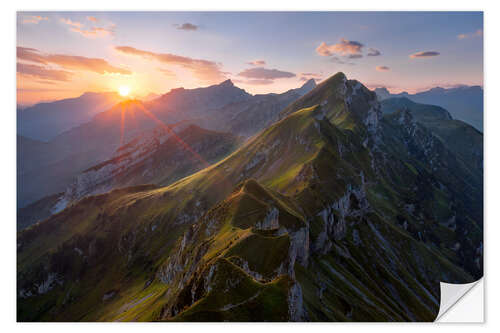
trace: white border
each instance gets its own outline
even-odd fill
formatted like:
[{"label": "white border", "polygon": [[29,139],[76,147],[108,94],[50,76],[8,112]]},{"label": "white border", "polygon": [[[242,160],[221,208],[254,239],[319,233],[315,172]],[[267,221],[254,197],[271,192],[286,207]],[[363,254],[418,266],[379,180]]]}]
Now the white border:
[{"label": "white border", "polygon": [[[425,0],[404,2],[399,0],[359,0],[346,2],[309,0],[294,1],[277,0],[273,1],[253,0],[239,3],[233,0],[227,0],[164,2],[149,0],[133,1],[125,0],[109,2],[94,0],[88,0],[84,2],[57,0],[22,0],[24,1],[2,1],[1,22],[2,44],[1,99],[0,143],[2,160],[0,174],[2,187],[0,193],[2,231],[1,235],[2,271],[0,275],[1,297],[0,305],[1,327],[6,332],[15,331],[64,332],[89,332],[87,330],[129,332],[146,329],[151,330],[193,332],[201,330],[205,333],[225,331],[237,332],[273,331],[284,329],[290,332],[302,332],[308,328],[316,331],[348,330],[352,332],[363,332],[368,330],[417,332],[426,329],[453,330],[454,333],[475,331],[479,328],[494,328],[499,322],[497,298],[499,294],[500,269],[493,261],[497,254],[500,234],[499,229],[500,218],[496,205],[495,189],[500,188],[500,160],[495,152],[500,144],[499,98],[499,54],[498,34],[500,30],[499,1]],[[283,10],[444,10],[484,10],[485,66],[485,202],[485,271],[486,281],[492,281],[487,286],[486,325],[426,324],[229,324],[173,324],[167,325],[147,323],[139,324],[16,324],[15,319],[16,311],[15,298],[16,264],[15,258],[16,210],[15,185],[16,136],[15,115],[15,22],[17,10]]]}]

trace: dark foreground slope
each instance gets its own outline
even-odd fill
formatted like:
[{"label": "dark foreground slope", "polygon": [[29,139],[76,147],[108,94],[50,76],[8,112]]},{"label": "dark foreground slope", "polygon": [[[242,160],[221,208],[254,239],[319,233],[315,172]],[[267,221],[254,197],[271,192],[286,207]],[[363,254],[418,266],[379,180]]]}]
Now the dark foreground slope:
[{"label": "dark foreground slope", "polygon": [[281,120],[264,130],[244,146],[220,162],[164,188],[135,187],[86,198],[43,222],[18,233],[18,319],[23,321],[38,320],[97,320],[308,321],[433,321],[439,310],[439,282],[468,283],[482,276],[482,184],[476,181],[480,176],[460,162],[450,148],[427,128],[415,121],[411,113],[405,110],[383,117],[375,95],[358,82],[347,79],[341,72],[324,82],[284,111]]}]

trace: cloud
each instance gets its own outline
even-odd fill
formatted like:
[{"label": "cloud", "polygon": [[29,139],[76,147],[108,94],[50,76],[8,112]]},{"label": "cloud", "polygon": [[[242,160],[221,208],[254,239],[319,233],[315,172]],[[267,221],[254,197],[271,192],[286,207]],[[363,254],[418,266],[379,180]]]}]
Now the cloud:
[{"label": "cloud", "polygon": [[220,81],[225,79],[225,74],[221,71],[220,64],[215,62],[201,59],[196,59],[177,55],[168,53],[156,53],[138,49],[128,46],[118,46],[114,49],[124,54],[142,57],[142,58],[154,60],[167,64],[179,66],[191,71],[196,78],[205,81]]},{"label": "cloud", "polygon": [[44,57],[44,56],[39,53],[37,49],[32,48],[20,47],[18,46],[16,51],[17,53],[17,57],[18,59],[37,63],[46,64],[48,63]]},{"label": "cloud", "polygon": [[262,66],[266,65],[266,61],[262,60],[256,60],[252,61],[246,63],[249,65],[256,66]]},{"label": "cloud", "polygon": [[382,53],[378,50],[371,48],[369,48],[368,51],[367,56],[380,56],[381,54]]},{"label": "cloud", "polygon": [[37,15],[35,16],[25,16],[22,21],[23,24],[37,24],[42,21],[47,21],[49,20],[48,17],[37,16]]},{"label": "cloud", "polygon": [[67,71],[61,70],[49,69],[42,66],[29,64],[19,63],[18,61],[17,66],[17,72],[23,75],[26,75],[38,79],[54,81],[69,81],[73,73]]},{"label": "cloud", "polygon": [[315,49],[317,53],[322,56],[330,56],[336,54],[345,55],[343,56],[350,55],[361,54],[362,49],[364,45],[362,43],[355,41],[351,41],[341,38],[339,43],[335,44],[331,44],[329,45],[323,42]]},{"label": "cloud", "polygon": [[320,79],[322,78],[316,78],[304,77],[300,77],[299,80],[303,82],[304,82],[308,81],[312,79],[317,82],[322,80]]},{"label": "cloud", "polygon": [[464,34],[460,34],[456,37],[461,40],[464,39],[478,37],[482,37],[483,35],[483,31],[482,29],[478,29],[473,33]]},{"label": "cloud", "polygon": [[114,34],[114,30],[111,28],[93,27],[87,30],[75,27],[74,27],[70,29],[71,31],[79,33],[83,36],[87,38],[95,38],[108,36]]},{"label": "cloud", "polygon": [[320,81],[322,78],[322,74],[315,73],[309,72],[307,73],[300,73],[300,77],[299,80],[304,82],[310,80],[310,79],[314,79],[316,81]]},{"label": "cloud", "polygon": [[439,52],[433,51],[420,51],[422,52],[417,52],[408,56],[411,58],[426,58],[430,57],[439,56],[440,54]]},{"label": "cloud", "polygon": [[17,59],[43,64],[52,64],[57,65],[66,69],[88,71],[100,74],[121,74],[128,75],[132,74],[129,70],[113,66],[103,59],[99,58],[90,58],[82,56],[67,55],[61,54],[49,54],[45,55],[40,53],[37,49],[21,47],[17,47]]},{"label": "cloud", "polygon": [[176,77],[176,73],[167,69],[159,68],[157,68],[157,70],[166,76],[171,77]]},{"label": "cloud", "polygon": [[313,73],[309,72],[310,73],[302,73],[299,75],[309,77],[315,77],[319,78],[323,76],[322,75],[317,73]]},{"label": "cloud", "polygon": [[95,72],[101,74],[123,74],[128,75],[132,73],[129,70],[113,66],[109,64],[106,60],[99,58],[89,58],[81,56],[64,55],[58,54],[53,55],[48,55],[46,58],[49,63],[53,63],[68,69],[84,70],[89,71]]},{"label": "cloud", "polygon": [[178,24],[174,24],[174,26],[176,26],[178,30],[193,31],[194,31],[198,30],[199,26],[191,23],[184,23],[180,25]]},{"label": "cloud", "polygon": [[337,64],[344,64],[351,65],[355,65],[354,63],[345,61],[340,58],[336,56],[334,56],[330,58],[330,61]]},{"label": "cloud", "polygon": [[[109,36],[114,34],[114,29],[115,25],[111,24],[107,27],[100,27],[94,26],[89,28],[85,28],[83,23],[76,21],[72,21],[71,19],[61,18],[61,22],[69,26],[71,31],[78,33],[87,38],[96,38]],[[97,18],[88,15],[87,20],[95,23],[98,21]]]},{"label": "cloud", "polygon": [[293,73],[274,69],[268,69],[261,67],[254,68],[246,69],[237,75],[240,76],[251,79],[266,80],[273,80],[283,78],[291,78],[297,76]]},{"label": "cloud", "polygon": [[358,59],[363,57],[363,55],[361,54],[351,54],[347,56],[350,59]]},{"label": "cloud", "polygon": [[378,71],[389,71],[390,69],[389,67],[385,66],[377,66],[376,69]]},{"label": "cloud", "polygon": [[80,28],[83,27],[83,24],[79,22],[75,21],[70,20],[72,19],[61,18],[60,21],[63,23],[72,27]]}]

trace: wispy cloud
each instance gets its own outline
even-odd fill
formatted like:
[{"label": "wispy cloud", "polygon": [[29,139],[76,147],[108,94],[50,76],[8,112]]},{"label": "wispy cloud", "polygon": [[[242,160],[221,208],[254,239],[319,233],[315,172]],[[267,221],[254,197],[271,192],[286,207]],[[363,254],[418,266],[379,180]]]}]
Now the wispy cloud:
[{"label": "wispy cloud", "polygon": [[478,37],[482,37],[483,35],[483,30],[481,29],[479,29],[472,33],[462,34],[460,34],[456,37],[461,40],[464,39]]},{"label": "wispy cloud", "polygon": [[42,21],[47,21],[49,20],[48,17],[45,17],[37,15],[30,15],[32,16],[27,16],[23,17],[22,22],[24,24],[37,24],[41,22]]},{"label": "wispy cloud", "polygon": [[79,33],[83,36],[87,38],[95,38],[108,36],[114,34],[114,30],[111,28],[94,27],[87,29],[83,29],[75,27],[70,30]]},{"label": "wispy cloud", "polygon": [[307,73],[303,73],[299,74],[302,76],[313,77],[322,77],[322,75],[318,73],[305,72]]},{"label": "wispy cloud", "polygon": [[322,78],[322,74],[307,72],[305,73],[300,73],[300,77],[299,80],[304,82],[310,80],[310,79],[314,79],[316,81],[320,81]]},{"label": "wispy cloud", "polygon": [[74,27],[80,28],[83,27],[83,24],[77,21],[73,21],[70,19],[65,18],[61,18],[60,21],[65,24],[69,26]]},{"label": "wispy cloud", "polygon": [[289,78],[294,77],[297,75],[290,72],[273,69],[268,69],[261,67],[253,68],[246,69],[237,75],[243,77],[250,79],[269,80],[273,80],[283,78]]},{"label": "wispy cloud", "polygon": [[190,31],[194,31],[198,30],[199,26],[191,23],[186,22],[188,23],[178,24],[174,24],[175,28],[176,26],[178,30]]},{"label": "wispy cloud", "polygon": [[162,68],[157,68],[157,70],[163,74],[168,77],[176,77],[176,73],[170,70]]},{"label": "wispy cloud", "polygon": [[420,51],[422,52],[417,52],[410,55],[409,57],[412,58],[426,58],[438,56],[440,55],[440,53],[435,51]]},{"label": "wispy cloud", "polygon": [[367,56],[380,56],[381,54],[382,53],[378,50],[373,48],[369,48],[368,51]]},{"label": "wispy cloud", "polygon": [[320,79],[322,78],[313,78],[301,77],[300,76],[299,81],[305,82],[311,80],[311,79],[317,82],[322,80]]},{"label": "wispy cloud", "polygon": [[256,60],[252,61],[246,63],[249,65],[256,66],[262,66],[266,65],[266,61],[262,60]]},{"label": "wispy cloud", "polygon": [[196,78],[205,81],[217,82],[225,79],[225,74],[221,71],[220,64],[215,62],[201,59],[196,59],[178,55],[167,53],[157,53],[149,51],[137,49],[129,46],[118,46],[114,49],[124,54],[138,56],[146,59],[155,60],[167,64],[176,65],[191,71]]},{"label": "wispy cloud", "polygon": [[42,66],[37,65],[20,63],[18,61],[17,66],[17,73],[24,75],[29,76],[33,78],[52,81],[69,81],[73,73],[66,71],[62,70],[58,70],[46,68]]},{"label": "wispy cloud", "polygon": [[381,72],[385,71],[389,71],[390,69],[389,67],[385,66],[377,66],[376,69],[377,71],[381,71]]},{"label": "wispy cloud", "polygon": [[132,73],[128,70],[123,68],[113,66],[105,60],[101,58],[92,58],[81,56],[58,54],[42,54],[37,49],[21,47],[17,47],[17,59],[46,65],[49,64],[57,65],[66,69],[88,71],[100,74],[121,74],[128,75]]},{"label": "wispy cloud", "polygon": [[364,45],[362,43],[355,41],[351,41],[341,38],[340,42],[335,44],[331,44],[329,45],[323,42],[315,49],[317,53],[322,56],[330,56],[335,54],[344,55],[344,56],[349,55],[354,55],[361,54],[362,49]]},{"label": "wispy cloud", "polygon": [[[61,22],[69,26],[71,31],[78,33],[83,36],[87,38],[96,38],[109,36],[114,34],[115,25],[111,22],[107,27],[101,26],[84,27],[86,25],[78,21],[73,21],[70,19],[65,18],[61,18]],[[87,20],[94,23],[98,22],[97,18],[88,15]]]},{"label": "wispy cloud", "polygon": [[349,65],[355,65],[354,63],[350,62],[344,60],[339,57],[335,56],[334,56],[330,58],[330,61],[334,63],[344,65],[344,64]]},{"label": "wispy cloud", "polygon": [[350,59],[358,59],[363,57],[363,55],[361,54],[351,54],[347,56]]}]

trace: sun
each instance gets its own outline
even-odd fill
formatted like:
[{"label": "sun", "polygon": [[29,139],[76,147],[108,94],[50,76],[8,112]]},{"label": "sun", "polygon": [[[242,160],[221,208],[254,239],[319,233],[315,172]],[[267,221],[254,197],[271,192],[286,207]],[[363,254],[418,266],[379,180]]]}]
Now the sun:
[{"label": "sun", "polygon": [[120,95],[124,97],[128,96],[130,92],[130,88],[127,86],[120,86],[118,91]]}]

